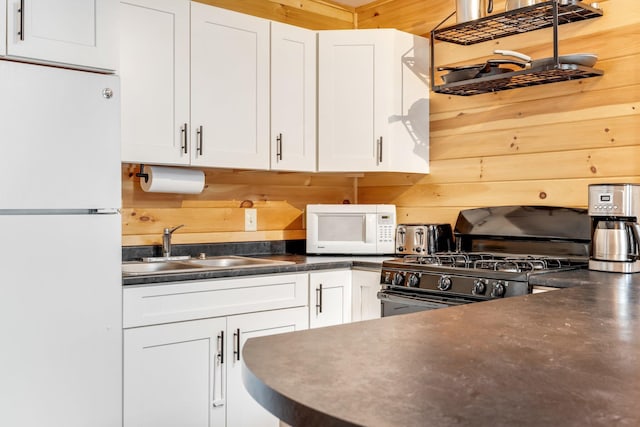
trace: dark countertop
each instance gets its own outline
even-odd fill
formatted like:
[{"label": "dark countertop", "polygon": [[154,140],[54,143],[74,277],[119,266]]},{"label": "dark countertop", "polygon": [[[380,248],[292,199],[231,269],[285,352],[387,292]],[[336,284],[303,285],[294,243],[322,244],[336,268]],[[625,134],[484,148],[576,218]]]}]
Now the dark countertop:
[{"label": "dark countertop", "polygon": [[567,289],[330,327],[249,339],[243,349],[243,380],[250,393],[277,417],[294,426],[562,426],[640,426],[640,274],[625,275],[583,270],[540,275],[538,284],[572,286]]},{"label": "dark countertop", "polygon": [[251,256],[292,262],[292,264],[263,266],[201,271],[196,270],[187,272],[149,275],[123,276],[122,285],[141,285],[158,284],[172,282],[200,280],[223,278],[229,278],[261,274],[278,274],[342,268],[380,268],[383,260],[393,258],[393,256],[315,256],[278,254],[280,255],[269,255]]}]

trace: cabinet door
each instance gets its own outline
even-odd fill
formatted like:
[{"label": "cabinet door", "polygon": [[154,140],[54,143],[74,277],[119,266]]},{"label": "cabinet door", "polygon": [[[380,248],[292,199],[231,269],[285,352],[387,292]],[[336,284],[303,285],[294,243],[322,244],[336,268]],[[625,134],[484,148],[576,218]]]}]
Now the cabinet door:
[{"label": "cabinet door", "polygon": [[316,167],[316,32],[276,22],[271,22],[271,169],[295,171],[315,171]]},{"label": "cabinet door", "polygon": [[117,69],[118,55],[118,3],[112,0],[8,0],[7,15],[7,54],[11,56],[75,65],[83,67],[113,70]]},{"label": "cabinet door", "polygon": [[191,101],[192,146],[194,150],[192,165],[256,169],[268,169],[269,165],[269,21],[262,19],[194,2],[191,6]]},{"label": "cabinet door", "polygon": [[121,0],[120,5],[120,71],[122,90],[122,161],[136,163],[174,164],[189,165],[188,131],[189,113],[189,20],[190,0]]},{"label": "cabinet door", "polygon": [[225,388],[223,348],[226,318],[210,319],[144,327],[124,330],[124,426],[172,427],[179,426],[202,427],[225,426]]},{"label": "cabinet door", "polygon": [[309,306],[309,322],[310,328],[321,327],[351,322],[351,270],[345,270],[343,271],[334,271],[313,273],[309,274],[309,297],[310,301]]},{"label": "cabinet door", "polygon": [[272,311],[253,313],[228,317],[227,346],[228,350],[227,413],[227,426],[279,427],[279,420],[265,409],[252,398],[246,390],[242,381],[242,372],[241,350],[245,342],[250,338],[307,329],[308,325],[307,318],[308,312],[307,307],[294,308]]},{"label": "cabinet door", "polygon": [[378,291],[380,290],[381,276],[381,271],[352,270],[352,289],[353,293],[352,308],[352,321],[358,321],[381,318],[381,303],[377,296]]},{"label": "cabinet door", "polygon": [[319,32],[318,73],[318,153],[319,157],[318,164],[320,171],[376,171],[386,160],[383,151],[386,138],[386,122],[391,119],[386,111],[390,95],[391,68],[388,64],[392,41],[382,30],[361,30],[355,31],[339,30]]}]

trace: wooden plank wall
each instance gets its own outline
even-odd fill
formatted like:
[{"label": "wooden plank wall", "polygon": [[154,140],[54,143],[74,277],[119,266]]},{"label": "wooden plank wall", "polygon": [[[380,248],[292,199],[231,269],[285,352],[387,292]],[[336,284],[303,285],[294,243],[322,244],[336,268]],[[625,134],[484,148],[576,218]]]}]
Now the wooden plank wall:
[{"label": "wooden plank wall", "polygon": [[[431,174],[425,177],[404,175],[368,175],[360,181],[359,198],[362,203],[397,203],[400,221],[454,222],[459,209],[482,206],[519,204],[587,207],[587,184],[603,182],[640,182],[640,11],[638,0],[619,0],[600,3],[605,15],[596,19],[560,26],[560,53],[594,52],[600,56],[596,67],[605,71],[603,77],[540,86],[469,97],[458,97],[431,93],[431,113]],[[357,9],[359,28],[396,27],[422,35],[456,8],[454,0],[382,0]],[[497,48],[521,51],[535,58],[552,56],[552,32],[548,29],[466,47],[440,43],[436,44],[436,65],[482,63]]]},{"label": "wooden plank wall", "polygon": [[[137,166],[123,165],[123,245],[159,244],[163,227],[186,224],[174,237],[175,243],[269,240],[304,238],[302,215],[306,203],[340,203],[344,200],[365,203],[397,203],[400,222],[454,222],[459,209],[479,206],[521,204],[585,207],[587,202],[587,184],[599,182],[640,182],[640,72],[637,66],[640,60],[640,4],[637,0],[600,1],[605,17],[560,27],[561,53],[594,52],[600,55],[597,67],[606,71],[603,77],[468,97],[431,94],[431,174],[427,176],[406,174],[311,174],[207,169],[205,192],[195,196],[151,194],[141,191],[134,173]],[[423,35],[455,9],[455,0],[380,0],[354,10],[321,0],[199,0],[205,3],[312,29],[373,28],[396,28]],[[436,50],[437,65],[483,62],[495,48],[519,50],[534,57],[551,56],[551,30],[539,31],[467,47],[438,43]],[[258,232],[244,232],[244,210],[240,206],[244,200],[252,202],[258,213]],[[496,9],[501,10],[504,1],[497,0]]]}]

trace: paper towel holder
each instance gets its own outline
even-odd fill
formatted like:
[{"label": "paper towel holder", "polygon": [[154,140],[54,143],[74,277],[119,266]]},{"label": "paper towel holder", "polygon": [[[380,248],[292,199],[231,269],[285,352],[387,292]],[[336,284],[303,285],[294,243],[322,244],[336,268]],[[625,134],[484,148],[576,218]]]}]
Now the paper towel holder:
[{"label": "paper towel holder", "polygon": [[144,178],[145,183],[148,182],[149,176],[149,174],[144,172],[144,164],[140,164],[140,172],[136,173],[136,177]]}]

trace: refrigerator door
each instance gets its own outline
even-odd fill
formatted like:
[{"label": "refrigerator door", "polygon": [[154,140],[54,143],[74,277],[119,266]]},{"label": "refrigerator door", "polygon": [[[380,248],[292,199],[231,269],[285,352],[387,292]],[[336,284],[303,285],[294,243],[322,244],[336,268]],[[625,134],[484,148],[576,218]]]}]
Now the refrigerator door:
[{"label": "refrigerator door", "polygon": [[5,61],[0,61],[0,155],[0,209],[84,209],[117,208],[121,207],[120,166],[120,150],[119,79],[115,76]]},{"label": "refrigerator door", "polygon": [[0,259],[2,278],[0,282],[0,390],[0,426],[19,426],[110,427],[122,424],[122,346],[120,215],[0,215],[1,242]]}]

